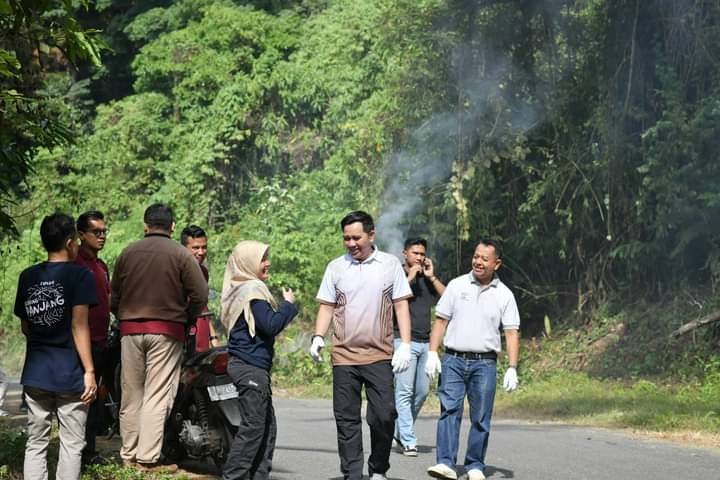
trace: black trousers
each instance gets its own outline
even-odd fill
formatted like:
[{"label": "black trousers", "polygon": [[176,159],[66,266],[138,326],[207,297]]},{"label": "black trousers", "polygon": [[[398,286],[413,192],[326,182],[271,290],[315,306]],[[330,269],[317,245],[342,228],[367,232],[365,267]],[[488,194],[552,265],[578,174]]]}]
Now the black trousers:
[{"label": "black trousers", "polygon": [[276,438],[276,422],[272,399],[270,373],[265,370],[245,363],[232,356],[228,368],[228,373],[239,392],[239,403],[242,420],[229,451],[226,463],[223,467],[223,480],[269,480]]},{"label": "black trousers", "polygon": [[[103,399],[97,398],[90,404],[87,417],[85,438],[86,440],[86,445],[82,452],[84,462],[91,460],[93,456],[97,455],[96,446],[96,437],[101,426],[102,420]],[[96,382],[99,386],[100,378],[104,372],[106,360],[107,349],[93,343],[91,346],[92,359],[95,370],[95,376]]]},{"label": "black trousers", "polygon": [[339,366],[333,367],[333,406],[336,423],[341,470],[345,480],[358,480],[362,479],[363,457],[361,407],[362,401],[361,390],[364,385],[368,403],[366,420],[370,428],[371,450],[368,462],[369,476],[375,473],[384,474],[390,467],[389,460],[393,436],[395,420],[397,416],[394,399],[393,376],[390,360],[367,365]]}]

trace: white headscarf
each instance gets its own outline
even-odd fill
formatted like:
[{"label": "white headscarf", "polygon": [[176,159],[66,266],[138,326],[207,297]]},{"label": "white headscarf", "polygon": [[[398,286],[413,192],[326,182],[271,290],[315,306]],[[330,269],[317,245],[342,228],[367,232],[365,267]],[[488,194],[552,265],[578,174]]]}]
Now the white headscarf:
[{"label": "white headscarf", "polygon": [[221,300],[221,321],[225,328],[228,336],[242,313],[244,317],[251,337],[255,337],[255,323],[250,304],[251,300],[264,300],[271,304],[273,309],[277,309],[277,303],[264,282],[259,279],[260,267],[263,258],[269,247],[265,244],[252,240],[243,240],[236,245],[228,259],[224,276]]}]

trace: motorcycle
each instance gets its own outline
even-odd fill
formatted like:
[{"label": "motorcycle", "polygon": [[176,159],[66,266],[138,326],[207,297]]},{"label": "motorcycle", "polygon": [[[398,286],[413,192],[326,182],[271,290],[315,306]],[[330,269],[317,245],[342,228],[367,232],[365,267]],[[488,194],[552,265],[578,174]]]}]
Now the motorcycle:
[{"label": "motorcycle", "polygon": [[162,453],[167,459],[177,463],[186,459],[204,460],[210,457],[219,469],[225,463],[231,444],[241,420],[237,390],[227,373],[228,355],[227,347],[214,347],[205,352],[194,352],[195,338],[189,335],[185,348],[185,357],[182,367],[178,392],[170,415],[165,425]]}]

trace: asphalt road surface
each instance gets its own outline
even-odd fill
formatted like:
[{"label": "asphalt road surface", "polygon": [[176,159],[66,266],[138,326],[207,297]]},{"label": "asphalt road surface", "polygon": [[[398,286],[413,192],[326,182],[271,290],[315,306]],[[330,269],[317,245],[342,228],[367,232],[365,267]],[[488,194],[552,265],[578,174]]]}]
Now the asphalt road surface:
[{"label": "asphalt road surface", "polygon": [[[611,430],[531,423],[496,419],[493,423],[485,473],[489,479],[548,480],[644,480],[667,479],[698,480],[720,480],[720,451],[691,448],[666,442],[639,440]],[[278,421],[278,435],[272,480],[341,480],[331,400],[306,400],[274,399]],[[407,480],[430,479],[425,470],[435,463],[435,438],[436,416],[423,414],[418,420],[416,427],[419,440],[419,454],[416,458],[405,457],[396,451],[391,454],[391,468],[387,474],[389,480]],[[16,385],[10,392],[6,408],[16,414],[18,403],[18,393]],[[458,458],[462,464],[468,422],[465,418],[461,434],[461,447]],[[205,470],[205,475],[194,478],[215,478],[208,469],[191,465],[184,466],[187,471]],[[368,428],[363,424],[367,460],[369,443]]]}]

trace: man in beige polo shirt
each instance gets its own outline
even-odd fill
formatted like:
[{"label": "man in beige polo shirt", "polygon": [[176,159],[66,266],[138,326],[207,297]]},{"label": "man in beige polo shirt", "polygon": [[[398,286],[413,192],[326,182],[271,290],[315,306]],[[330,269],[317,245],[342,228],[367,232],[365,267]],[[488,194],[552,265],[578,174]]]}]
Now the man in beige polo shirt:
[{"label": "man in beige polo shirt", "polygon": [[[396,257],[380,251],[373,244],[375,234],[373,218],[364,211],[353,211],[342,219],[343,240],[347,253],[328,264],[316,298],[320,303],[310,353],[315,360],[320,360],[325,335],[332,322],[333,328],[333,407],[338,437],[338,450],[343,478],[347,480],[361,480],[364,462],[362,441],[361,390],[364,385],[368,402],[367,419],[371,432],[371,450],[368,465],[370,480],[386,480],[396,415],[392,374],[406,370],[410,361],[410,319],[407,299],[412,295],[404,270]],[[393,310],[396,316],[401,339],[398,349],[393,352]]]}]

